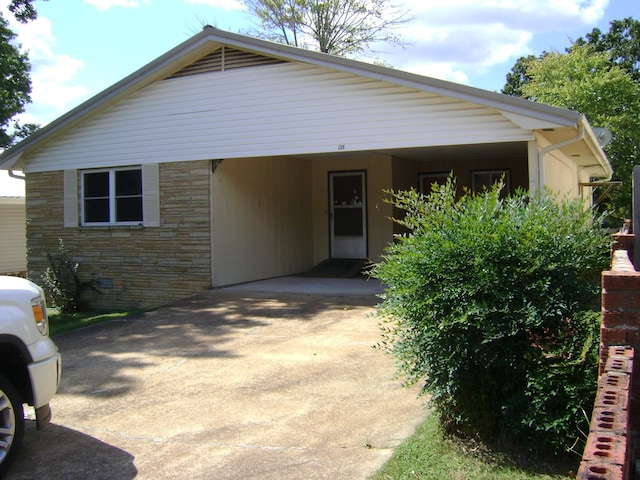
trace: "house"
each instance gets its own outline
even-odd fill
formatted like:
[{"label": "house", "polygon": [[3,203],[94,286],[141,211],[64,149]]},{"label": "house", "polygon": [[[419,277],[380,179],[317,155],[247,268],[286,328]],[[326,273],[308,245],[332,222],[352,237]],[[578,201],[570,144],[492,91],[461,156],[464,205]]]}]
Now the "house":
[{"label": "house", "polygon": [[199,33],[66,114],[1,155],[0,168],[22,170],[26,177],[28,271],[36,279],[47,268],[47,252],[55,253],[61,237],[70,256],[80,264],[81,277],[96,279],[103,294],[92,297],[93,304],[109,307],[150,306],[190,295],[199,290],[303,272],[327,258],[368,258],[376,261],[393,238],[392,206],[384,202],[385,189],[427,188],[453,170],[460,186],[478,189],[504,177],[510,191],[520,187],[534,192],[546,186],[564,194],[589,197],[591,180],[611,178],[612,169],[585,117],[578,113],[409,73],[230,33],[207,26]]},{"label": "house", "polygon": [[25,198],[18,196],[0,196],[0,220],[1,224],[0,233],[0,244],[2,247],[0,250],[0,275],[25,275],[27,270],[26,239],[25,208]]}]

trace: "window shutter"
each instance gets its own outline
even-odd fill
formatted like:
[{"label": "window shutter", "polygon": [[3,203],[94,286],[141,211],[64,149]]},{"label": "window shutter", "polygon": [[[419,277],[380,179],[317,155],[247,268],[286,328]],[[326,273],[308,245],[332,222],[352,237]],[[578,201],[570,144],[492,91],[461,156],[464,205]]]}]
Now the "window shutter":
[{"label": "window shutter", "polygon": [[159,164],[148,164],[142,166],[142,180],[143,202],[143,224],[148,227],[160,227],[159,196]]},{"label": "window shutter", "polygon": [[64,188],[64,227],[78,227],[78,191],[77,170],[64,170],[64,180],[63,184]]}]

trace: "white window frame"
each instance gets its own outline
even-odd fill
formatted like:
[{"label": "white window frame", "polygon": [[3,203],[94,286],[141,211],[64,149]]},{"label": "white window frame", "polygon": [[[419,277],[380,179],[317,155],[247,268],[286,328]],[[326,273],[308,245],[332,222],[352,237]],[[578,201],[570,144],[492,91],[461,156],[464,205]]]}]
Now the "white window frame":
[{"label": "white window frame", "polygon": [[[130,166],[124,167],[101,169],[81,170],[80,201],[81,213],[80,217],[82,226],[132,226],[144,224],[144,172],[142,166]],[[142,213],[142,217],[140,220],[120,222],[116,221],[116,206],[115,177],[117,172],[129,170],[139,170],[141,173],[141,199],[143,204]],[[85,199],[84,195],[85,191],[85,174],[105,173],[103,172],[109,172],[109,222],[89,222],[85,221]]]}]

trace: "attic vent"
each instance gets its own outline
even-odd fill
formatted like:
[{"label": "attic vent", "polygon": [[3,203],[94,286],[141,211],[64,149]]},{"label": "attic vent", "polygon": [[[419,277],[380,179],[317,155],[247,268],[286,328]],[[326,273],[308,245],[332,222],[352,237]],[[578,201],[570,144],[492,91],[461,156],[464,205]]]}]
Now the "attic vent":
[{"label": "attic vent", "polygon": [[273,64],[284,63],[284,61],[275,58],[223,46],[222,48],[210,54],[205,56],[167,78],[175,78],[202,73],[230,70],[231,69]]}]

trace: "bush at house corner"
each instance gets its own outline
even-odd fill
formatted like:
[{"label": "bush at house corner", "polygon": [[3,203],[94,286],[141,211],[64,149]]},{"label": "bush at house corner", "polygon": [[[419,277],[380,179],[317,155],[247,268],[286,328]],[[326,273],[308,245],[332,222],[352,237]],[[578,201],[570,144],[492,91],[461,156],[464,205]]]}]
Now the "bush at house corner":
[{"label": "bush at house corner", "polygon": [[408,384],[423,382],[423,393],[431,396],[430,402],[447,431],[517,444],[532,450],[560,452],[571,448],[587,427],[597,383],[600,275],[608,266],[609,241],[582,201],[560,201],[548,192],[530,198],[523,192],[502,199],[499,186],[478,195],[466,194],[457,200],[452,178],[444,186],[435,186],[427,198],[414,191],[392,193],[391,203],[405,212],[405,217],[394,220],[409,232],[398,237],[371,274],[387,286],[380,307],[382,338],[378,346],[393,355]]}]

